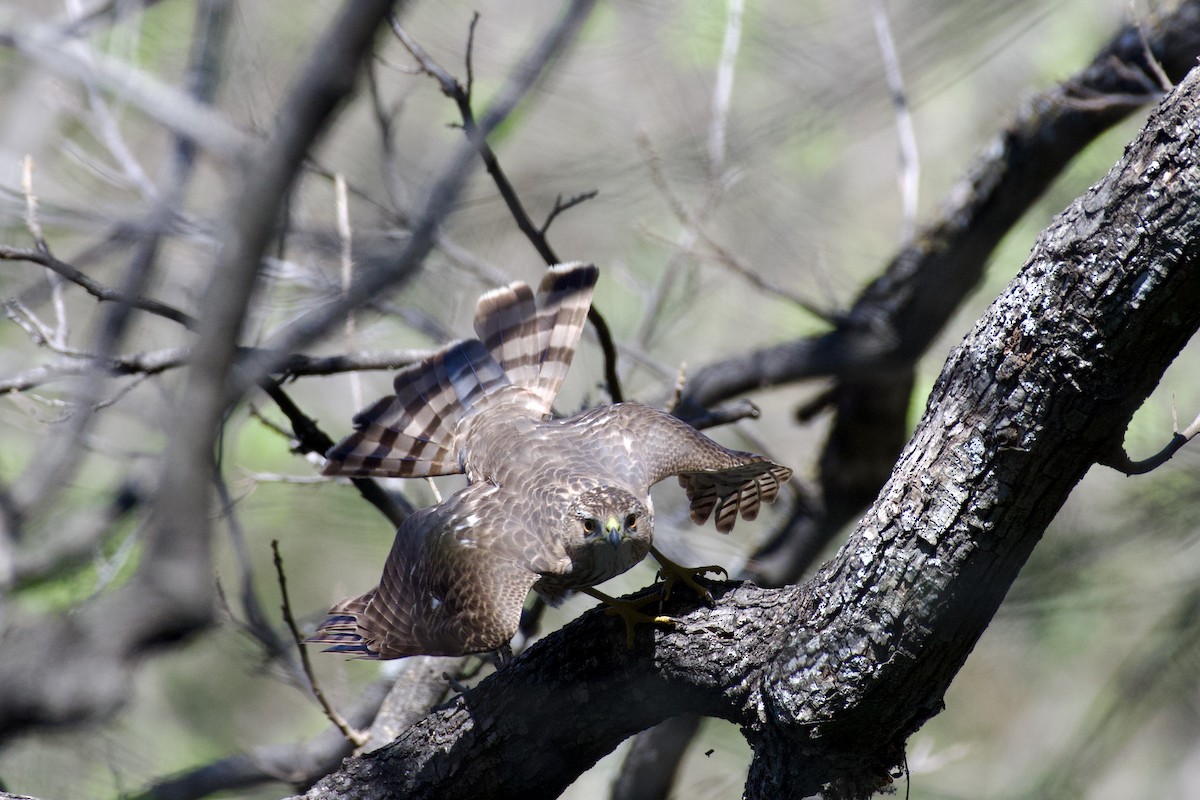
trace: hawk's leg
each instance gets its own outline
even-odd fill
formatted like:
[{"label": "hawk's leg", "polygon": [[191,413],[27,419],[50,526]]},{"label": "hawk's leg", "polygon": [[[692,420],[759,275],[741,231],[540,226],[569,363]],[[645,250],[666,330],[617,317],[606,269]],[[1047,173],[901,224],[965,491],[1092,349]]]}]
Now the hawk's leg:
[{"label": "hawk's leg", "polygon": [[696,579],[708,573],[721,573],[728,579],[728,573],[726,569],[718,565],[712,565],[696,567],[685,567],[672,561],[651,545],[650,552],[660,565],[659,576],[663,579],[664,586],[660,597],[664,601],[669,599],[675,584],[681,582],[693,590],[710,606],[714,604],[712,593],[708,588],[699,583]]},{"label": "hawk's leg", "polygon": [[586,587],[578,590],[606,604],[606,614],[621,616],[626,625],[627,639],[627,646],[632,649],[634,641],[634,624],[665,624],[672,625],[676,624],[676,620],[668,616],[658,615],[652,616],[641,611],[642,607],[652,602],[660,601],[660,596],[652,594],[632,601],[619,600],[591,587]]}]

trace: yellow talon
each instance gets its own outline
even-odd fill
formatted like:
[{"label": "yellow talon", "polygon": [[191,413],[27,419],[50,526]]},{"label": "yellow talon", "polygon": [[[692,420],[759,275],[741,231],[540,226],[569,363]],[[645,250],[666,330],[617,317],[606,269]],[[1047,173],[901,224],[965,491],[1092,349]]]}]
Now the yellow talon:
[{"label": "yellow talon", "polygon": [[606,614],[620,616],[626,624],[627,646],[632,649],[634,642],[634,624],[665,624],[672,625],[677,624],[677,620],[665,615],[658,615],[652,616],[641,611],[642,607],[652,602],[661,600],[660,596],[653,594],[634,600],[619,600],[590,587],[581,589],[582,592],[599,600],[607,606]]},{"label": "yellow talon", "polygon": [[684,567],[672,561],[652,546],[649,551],[660,564],[658,575],[663,581],[664,585],[661,595],[663,601],[668,600],[676,583],[681,582],[697,593],[707,604],[712,605],[714,601],[711,591],[695,579],[708,573],[721,574],[727,579],[729,574],[726,569],[718,565],[712,565],[696,567]]}]

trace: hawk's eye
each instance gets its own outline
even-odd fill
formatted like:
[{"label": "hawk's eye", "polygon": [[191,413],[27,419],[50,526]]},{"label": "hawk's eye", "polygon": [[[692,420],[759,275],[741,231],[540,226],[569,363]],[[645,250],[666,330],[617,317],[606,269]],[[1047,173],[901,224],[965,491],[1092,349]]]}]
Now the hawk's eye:
[{"label": "hawk's eye", "polygon": [[631,530],[635,530],[637,526],[638,518],[634,513],[629,513],[626,517],[624,522],[626,529]]},{"label": "hawk's eye", "polygon": [[599,528],[599,524],[597,520],[593,518],[586,518],[583,522],[584,531],[588,534],[595,534]]}]

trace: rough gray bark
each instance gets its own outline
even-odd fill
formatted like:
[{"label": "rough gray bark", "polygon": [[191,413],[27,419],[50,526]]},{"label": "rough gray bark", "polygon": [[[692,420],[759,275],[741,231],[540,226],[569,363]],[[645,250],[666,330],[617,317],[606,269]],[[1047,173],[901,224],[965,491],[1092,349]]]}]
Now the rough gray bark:
[{"label": "rough gray bark", "polygon": [[921,423],[872,509],[838,555],[805,585],[769,590],[746,584],[721,586],[711,610],[676,597],[666,610],[684,623],[675,630],[641,629],[632,652],[621,649],[619,622],[593,611],[540,643],[503,671],[435,712],[381,751],[351,760],[308,793],[313,798],[556,796],[575,776],[633,732],[685,711],[722,717],[740,724],[755,753],[746,789],[748,797],[804,796],[823,790],[830,797],[866,797],[886,784],[908,737],[941,708],[944,692],[977,641],[1041,534],[1088,468],[1120,446],[1124,428],[1200,321],[1200,76],[1195,70],[1158,108],[1111,174],[1064,212],[1040,238],[1027,265],[948,360]]}]

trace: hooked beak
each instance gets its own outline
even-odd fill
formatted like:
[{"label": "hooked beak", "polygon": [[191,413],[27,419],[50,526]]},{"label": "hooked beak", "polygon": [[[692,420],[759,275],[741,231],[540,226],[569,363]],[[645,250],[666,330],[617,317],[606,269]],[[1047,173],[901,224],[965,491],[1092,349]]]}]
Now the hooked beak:
[{"label": "hooked beak", "polygon": [[614,516],[609,516],[605,523],[605,530],[608,540],[614,547],[618,545],[623,537],[623,530],[620,521]]}]

